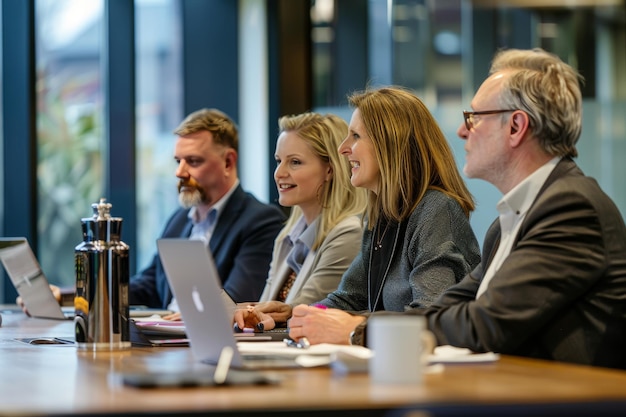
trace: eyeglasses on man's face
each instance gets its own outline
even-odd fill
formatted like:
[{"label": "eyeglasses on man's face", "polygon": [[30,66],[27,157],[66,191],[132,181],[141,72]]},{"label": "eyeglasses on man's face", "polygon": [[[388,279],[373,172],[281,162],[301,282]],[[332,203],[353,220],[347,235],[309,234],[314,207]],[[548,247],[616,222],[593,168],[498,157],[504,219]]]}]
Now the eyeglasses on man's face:
[{"label": "eyeglasses on man's face", "polygon": [[481,115],[486,115],[497,114],[516,111],[516,109],[501,109],[499,110],[490,110],[470,112],[471,111],[463,111],[464,120],[467,130],[471,130],[474,126],[475,122],[474,120],[474,116]]}]

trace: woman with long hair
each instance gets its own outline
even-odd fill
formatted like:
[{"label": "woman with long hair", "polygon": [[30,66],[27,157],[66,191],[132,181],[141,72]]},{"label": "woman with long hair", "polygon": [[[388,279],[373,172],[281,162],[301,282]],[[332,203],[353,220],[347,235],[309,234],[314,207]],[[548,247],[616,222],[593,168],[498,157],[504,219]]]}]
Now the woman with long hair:
[{"label": "woman with long hair", "polygon": [[[354,324],[343,315],[341,320],[333,320],[332,309],[357,312],[396,311],[428,306],[446,289],[459,281],[480,262],[479,246],[469,223],[469,216],[474,207],[474,203],[457,167],[450,147],[435,119],[419,98],[407,90],[399,87],[385,87],[356,93],[348,97],[353,110],[347,137],[337,149],[351,163],[351,184],[368,192],[365,229],[360,251],[343,277],[337,289],[315,303],[315,307],[288,305],[276,302],[264,303],[249,309],[236,311],[235,320],[239,326],[252,326],[261,321],[266,329],[291,317],[289,325],[291,338],[298,339],[306,336],[311,343],[327,342],[348,343],[350,331],[363,319],[356,316]],[[320,326],[311,326],[311,320],[319,320]]]},{"label": "woman with long hair", "polygon": [[284,116],[279,119],[279,132],[275,154],[276,166],[274,177],[279,195],[279,204],[291,208],[290,217],[276,239],[267,283],[259,301],[279,300],[294,305],[303,303],[308,304],[323,298],[337,288],[343,274],[357,254],[362,234],[362,217],[365,206],[365,192],[350,185],[350,164],[335,151],[347,133],[347,123],[337,116],[329,114],[304,113],[298,115]]}]

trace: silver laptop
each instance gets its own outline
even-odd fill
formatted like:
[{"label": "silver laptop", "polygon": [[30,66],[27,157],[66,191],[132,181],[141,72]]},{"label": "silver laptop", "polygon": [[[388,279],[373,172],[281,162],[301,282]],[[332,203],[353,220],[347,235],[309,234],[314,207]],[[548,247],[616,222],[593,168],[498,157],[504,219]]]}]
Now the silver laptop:
[{"label": "silver laptop", "polygon": [[233,331],[232,307],[223,295],[217,270],[211,253],[202,241],[172,238],[157,240],[159,255],[172,291],[178,303],[193,356],[199,361],[216,365],[224,347],[230,347],[234,350],[231,366],[235,368],[259,368],[294,367],[298,366],[293,355],[242,355],[237,346],[237,340]]},{"label": "silver laptop", "polygon": [[[61,307],[55,297],[50,288],[49,282],[25,237],[1,237],[0,242],[0,260],[29,313],[32,317],[52,319],[74,319],[76,309],[72,306]],[[150,308],[143,306],[130,306],[129,313],[131,318],[170,314],[172,312],[166,309]]]},{"label": "silver laptop", "polygon": [[22,237],[10,237],[8,238],[0,238],[0,259],[10,279],[29,313],[32,317],[54,319],[72,319],[74,315],[74,309],[63,309],[59,304],[50,288],[49,283],[40,266],[26,238]]}]

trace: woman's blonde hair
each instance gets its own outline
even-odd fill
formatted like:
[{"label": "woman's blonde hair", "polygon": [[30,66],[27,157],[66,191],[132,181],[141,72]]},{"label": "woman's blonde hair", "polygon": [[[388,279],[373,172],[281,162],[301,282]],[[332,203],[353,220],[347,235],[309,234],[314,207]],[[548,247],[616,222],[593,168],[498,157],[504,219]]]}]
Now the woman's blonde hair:
[{"label": "woman's blonde hair", "polygon": [[[347,123],[339,117],[331,114],[322,115],[316,113],[309,112],[301,114],[281,117],[278,122],[280,132],[293,132],[307,143],[318,158],[330,165],[332,172],[332,178],[323,184],[318,193],[319,201],[322,207],[315,241],[312,248],[314,250],[318,248],[332,229],[341,221],[350,216],[363,214],[366,202],[366,195],[364,190],[353,187],[350,182],[351,168],[349,162],[339,154],[338,149],[340,144],[347,135],[348,130]],[[285,237],[291,230],[301,215],[300,207],[294,206],[284,227],[277,238],[279,240]]]},{"label": "woman's blonde hair", "polygon": [[378,193],[369,191],[369,202],[367,210],[368,228],[372,229],[377,222],[380,214],[389,219],[399,222],[407,218],[421,200],[428,189],[438,190],[450,196],[458,202],[467,216],[474,210],[474,202],[459,172],[452,152],[439,126],[427,108],[417,96],[402,87],[391,86],[354,93],[347,98],[351,106],[359,109],[364,127],[372,141],[377,161],[380,168],[380,188]]}]

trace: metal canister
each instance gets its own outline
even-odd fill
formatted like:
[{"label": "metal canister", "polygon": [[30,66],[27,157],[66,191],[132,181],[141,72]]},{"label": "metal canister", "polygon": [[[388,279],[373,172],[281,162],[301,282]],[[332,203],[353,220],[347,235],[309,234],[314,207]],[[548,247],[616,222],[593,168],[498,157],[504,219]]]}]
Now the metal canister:
[{"label": "metal canister", "polygon": [[83,241],[75,247],[75,259],[76,293],[74,301],[75,311],[75,336],[79,349],[90,350],[118,350],[130,348],[129,307],[128,289],[129,285],[129,246],[121,240],[122,218],[110,217],[111,205],[102,197],[99,203],[92,204],[93,216],[81,219],[83,236]]}]

